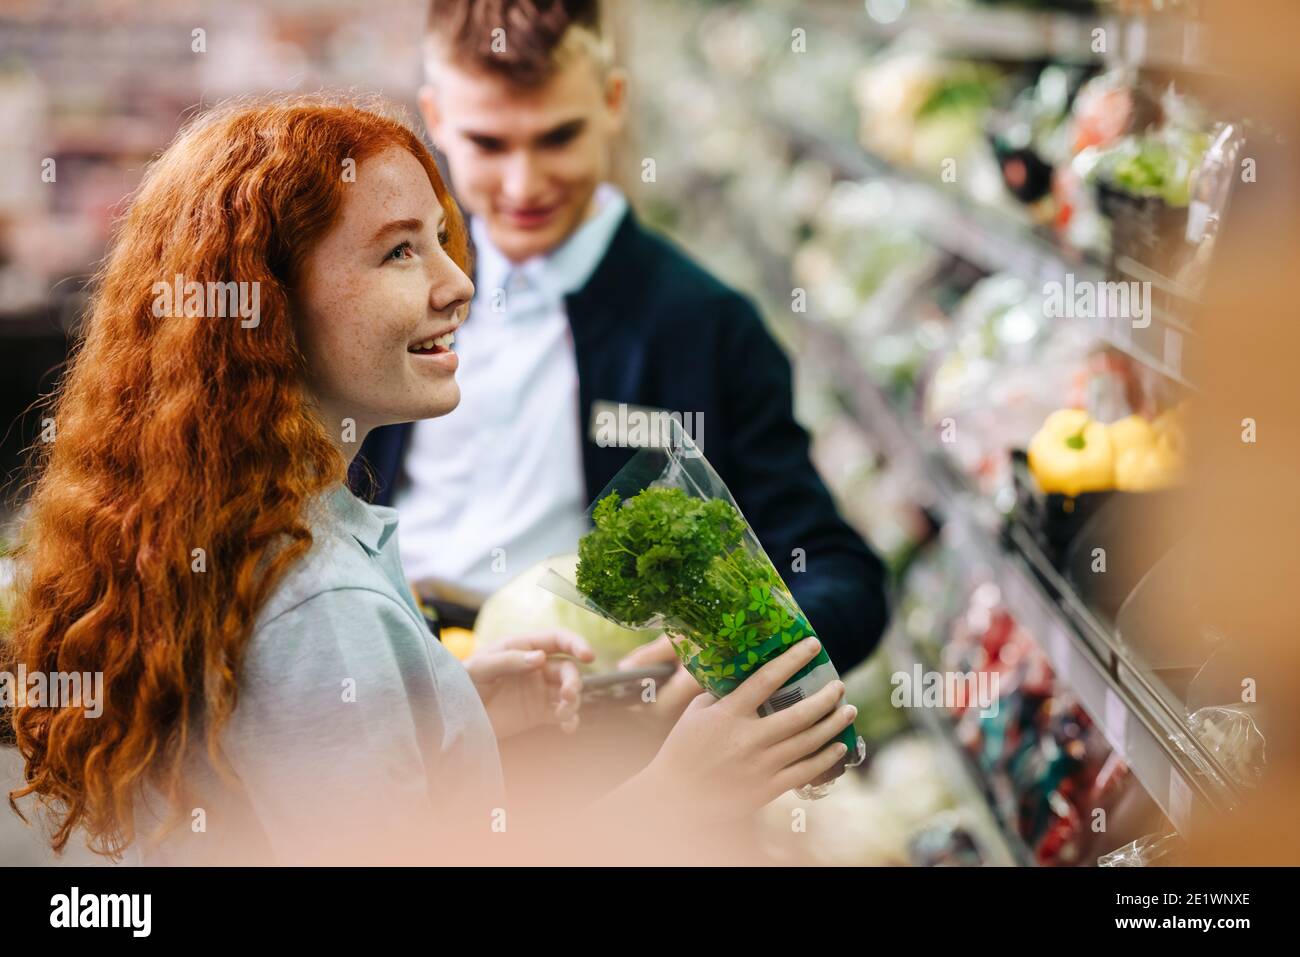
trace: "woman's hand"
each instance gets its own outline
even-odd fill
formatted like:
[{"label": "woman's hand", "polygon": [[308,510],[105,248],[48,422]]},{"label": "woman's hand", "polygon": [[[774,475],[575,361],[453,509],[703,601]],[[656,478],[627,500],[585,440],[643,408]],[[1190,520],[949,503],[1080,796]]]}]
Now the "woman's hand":
[{"label": "woman's hand", "polygon": [[[469,657],[464,664],[485,706],[497,737],[502,739],[545,724],[558,724],[567,734],[576,731],[579,721],[581,678],[576,662],[591,662],[595,654],[585,640],[572,632],[555,631],[534,635],[520,636],[497,642]],[[566,655],[570,658],[549,658],[548,655]]]},{"label": "woman's hand", "polygon": [[769,716],[759,717],[757,709],[815,656],[821,645],[815,638],[807,638],[761,668],[726,697],[718,699],[707,693],[696,696],[671,732],[654,761],[630,785],[638,793],[655,795],[659,807],[671,807],[699,821],[735,820],[747,816],[786,791],[807,784],[836,763],[847,750],[842,742],[827,744],[855,718],[857,709],[849,705],[838,707],[845,686],[837,680],[805,700]]},{"label": "woman's hand", "polygon": [[698,682],[681,664],[668,635],[666,634],[633,650],[618,663],[618,669],[622,671],[633,670],[670,662],[678,666],[673,674],[655,689],[654,700],[649,704],[647,712],[651,720],[657,723],[664,733],[676,723],[692,700],[698,696],[701,690]]}]

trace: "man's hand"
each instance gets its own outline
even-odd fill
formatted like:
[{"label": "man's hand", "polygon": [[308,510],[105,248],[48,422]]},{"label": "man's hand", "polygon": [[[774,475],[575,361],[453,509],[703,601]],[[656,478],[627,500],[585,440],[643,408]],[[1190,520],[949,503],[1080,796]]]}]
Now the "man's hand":
[{"label": "man's hand", "polygon": [[[484,703],[497,737],[501,739],[545,724],[558,724],[565,733],[575,732],[579,723],[581,678],[577,662],[592,662],[595,654],[585,640],[572,632],[555,631],[506,639],[473,654],[464,664]],[[564,655],[568,658],[553,658],[549,655]]]},{"label": "man's hand", "polygon": [[690,703],[701,691],[700,684],[682,667],[667,634],[662,636],[635,649],[619,662],[619,670],[631,670],[669,662],[678,664],[677,669],[670,678],[655,689],[655,700],[647,705],[650,717],[663,726],[665,732],[675,724]]}]

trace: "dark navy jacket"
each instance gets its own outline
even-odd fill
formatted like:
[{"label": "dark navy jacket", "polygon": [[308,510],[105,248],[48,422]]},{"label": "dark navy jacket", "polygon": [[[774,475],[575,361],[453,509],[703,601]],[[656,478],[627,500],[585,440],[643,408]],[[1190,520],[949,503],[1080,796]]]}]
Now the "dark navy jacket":
[{"label": "dark navy jacket", "polygon": [[[791,365],[749,301],[705,272],[668,241],[643,229],[629,210],[587,286],[565,299],[576,353],[587,497],[594,499],[636,450],[595,444],[591,428],[593,403],[606,401],[692,414],[703,423],[702,449],[731,492],[842,674],[866,657],[878,643],[887,617],[883,566],[859,536],[839,517],[828,491],[809,460],[807,434],[793,419]],[[413,425],[406,424],[377,429],[367,437],[350,476],[354,490],[380,504],[390,504]],[[792,573],[792,552],[802,548],[807,569]],[[377,480],[377,486],[364,474],[367,466]]]}]

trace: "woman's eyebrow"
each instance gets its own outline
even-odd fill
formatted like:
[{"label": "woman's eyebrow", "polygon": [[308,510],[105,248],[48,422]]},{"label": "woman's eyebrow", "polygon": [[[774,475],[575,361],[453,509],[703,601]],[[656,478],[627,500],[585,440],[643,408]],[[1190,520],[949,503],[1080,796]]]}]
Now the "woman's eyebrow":
[{"label": "woman's eyebrow", "polygon": [[410,232],[419,232],[423,229],[424,221],[418,218],[408,218],[389,222],[382,226],[375,232],[370,241],[371,244],[377,244],[395,234]]}]

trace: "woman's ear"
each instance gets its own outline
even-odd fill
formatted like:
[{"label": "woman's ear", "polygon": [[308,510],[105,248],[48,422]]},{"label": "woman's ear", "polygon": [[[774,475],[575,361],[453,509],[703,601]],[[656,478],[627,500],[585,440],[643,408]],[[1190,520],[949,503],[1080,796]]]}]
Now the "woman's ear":
[{"label": "woman's ear", "polygon": [[426,83],[421,86],[418,92],[418,102],[420,111],[431,140],[438,149],[444,152],[440,141],[441,135],[441,115],[438,108],[436,91],[432,85]]}]

